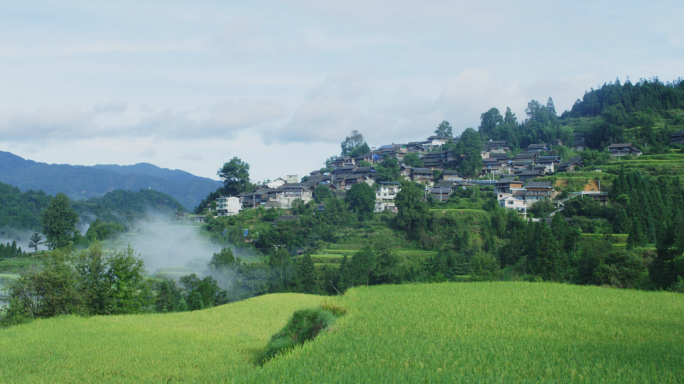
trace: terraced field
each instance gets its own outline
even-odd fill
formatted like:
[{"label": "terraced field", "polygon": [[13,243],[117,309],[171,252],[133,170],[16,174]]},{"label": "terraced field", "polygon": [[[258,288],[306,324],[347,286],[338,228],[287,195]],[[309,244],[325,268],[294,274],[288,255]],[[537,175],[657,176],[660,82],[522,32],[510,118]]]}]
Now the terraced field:
[{"label": "terraced field", "polygon": [[[297,294],[268,295],[211,309],[187,313],[82,318],[68,316],[0,330],[0,376],[5,383],[64,382],[132,383],[161,382],[300,383],[452,383],[456,382],[503,383],[558,382],[583,383],[684,383],[684,295],[665,292],[649,292],[542,283],[501,282],[497,283],[451,283],[353,288],[341,297],[326,298]],[[284,325],[294,310],[318,305],[325,299],[349,310],[329,332],[259,367],[253,363],[264,350],[271,335]]]}]

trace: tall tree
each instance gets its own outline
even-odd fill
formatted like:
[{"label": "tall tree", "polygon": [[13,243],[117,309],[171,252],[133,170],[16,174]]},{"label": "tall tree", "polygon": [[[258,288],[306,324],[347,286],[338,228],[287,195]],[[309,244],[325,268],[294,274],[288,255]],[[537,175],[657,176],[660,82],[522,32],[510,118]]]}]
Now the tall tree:
[{"label": "tall tree", "polygon": [[224,163],[223,167],[217,171],[217,175],[224,181],[223,193],[228,196],[235,196],[248,190],[251,186],[249,176],[249,172],[250,166],[237,157],[233,157],[228,163]]},{"label": "tall tree", "polygon": [[349,208],[363,218],[369,217],[373,212],[375,205],[375,192],[372,187],[365,183],[355,183],[346,194],[345,198],[345,202],[349,204]]},{"label": "tall tree", "polygon": [[345,139],[341,144],[341,152],[342,156],[346,156],[359,147],[364,144],[364,139],[363,135],[356,130],[353,130],[349,136],[345,138]]},{"label": "tall tree", "polygon": [[42,235],[39,234],[39,233],[35,233],[30,237],[28,245],[29,248],[34,248],[36,253],[38,249],[38,246],[42,243],[43,239]]},{"label": "tall tree", "polygon": [[386,154],[382,156],[383,162],[375,166],[377,174],[377,181],[386,181],[393,182],[398,180],[401,170],[397,158],[389,155],[390,154]]},{"label": "tall tree", "polygon": [[71,208],[69,198],[63,193],[59,193],[48,205],[42,214],[42,227],[50,249],[54,249],[64,247],[68,245],[76,229],[75,227],[78,220],[78,214]]},{"label": "tall tree", "polygon": [[549,97],[546,107],[550,115],[557,116],[557,114],[554,103],[551,97]]},{"label": "tall tree", "polygon": [[459,165],[459,172],[463,175],[469,177],[473,177],[480,173],[482,166],[482,158],[480,154],[483,146],[483,143],[479,134],[472,128],[468,128],[462,133],[460,141],[457,144],[455,150],[455,155],[462,156],[463,160],[462,159]]},{"label": "tall tree", "polygon": [[401,227],[406,229],[409,234],[413,231],[423,226],[427,218],[428,210],[427,204],[423,201],[424,195],[423,189],[413,182],[403,181],[400,192],[396,195],[395,202],[398,209],[398,213],[396,218],[397,224]]},{"label": "tall tree", "polygon": [[405,155],[404,160],[403,160],[406,165],[410,167],[422,168],[424,166],[422,161],[418,155],[417,153],[409,153]]},{"label": "tall tree", "polygon": [[448,138],[452,138],[453,134],[453,129],[449,122],[445,120],[443,120],[434,132],[436,135]]},{"label": "tall tree", "polygon": [[481,115],[481,123],[479,129],[480,133],[482,133],[485,138],[489,138],[493,136],[498,127],[504,123],[504,119],[497,108],[492,108]]}]

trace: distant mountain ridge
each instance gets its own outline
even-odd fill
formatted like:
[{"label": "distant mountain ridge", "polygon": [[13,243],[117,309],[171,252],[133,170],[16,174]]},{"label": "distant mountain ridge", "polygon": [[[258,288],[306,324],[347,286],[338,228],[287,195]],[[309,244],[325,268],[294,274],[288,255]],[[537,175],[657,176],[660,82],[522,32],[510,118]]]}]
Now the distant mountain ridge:
[{"label": "distant mountain ridge", "polygon": [[86,166],[42,163],[24,159],[9,152],[0,151],[0,181],[19,187],[23,191],[32,190],[41,190],[51,195],[63,192],[73,200],[77,200],[98,197],[117,189],[128,190],[151,189],[168,194],[189,209],[199,204],[203,198],[221,186],[221,182],[193,175],[185,171],[164,169],[148,163],[141,163],[129,166],[107,165]]}]

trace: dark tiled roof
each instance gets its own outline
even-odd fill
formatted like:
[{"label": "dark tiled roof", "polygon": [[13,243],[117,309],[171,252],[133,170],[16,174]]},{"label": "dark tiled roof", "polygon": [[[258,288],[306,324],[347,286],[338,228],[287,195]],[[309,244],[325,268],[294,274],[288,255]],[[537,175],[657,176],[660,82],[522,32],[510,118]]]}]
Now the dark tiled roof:
[{"label": "dark tiled roof", "polygon": [[631,147],[634,145],[631,143],[619,143],[617,144],[613,144],[608,147],[611,148],[620,148],[627,147]]},{"label": "dark tiled roof", "polygon": [[521,182],[515,178],[503,178],[499,180],[498,180],[496,184],[508,184],[514,182]]},{"label": "dark tiled roof", "polygon": [[443,172],[442,170],[442,175],[459,175],[458,171],[456,170],[444,170]]},{"label": "dark tiled roof", "polygon": [[541,181],[539,182],[529,182],[524,185],[524,188],[552,188],[552,185],[550,181]]},{"label": "dark tiled roof", "polygon": [[359,167],[352,172],[355,173],[363,173],[376,172],[375,168],[371,167]]},{"label": "dark tiled roof", "polygon": [[433,171],[427,168],[412,168],[411,171],[412,173],[425,174],[433,174]]}]

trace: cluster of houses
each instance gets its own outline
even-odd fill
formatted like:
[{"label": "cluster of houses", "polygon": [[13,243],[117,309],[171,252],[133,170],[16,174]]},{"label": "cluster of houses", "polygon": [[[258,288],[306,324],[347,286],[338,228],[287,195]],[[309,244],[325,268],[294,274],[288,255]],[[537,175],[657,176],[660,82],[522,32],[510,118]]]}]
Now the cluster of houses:
[{"label": "cluster of houses", "polygon": [[[456,169],[457,160],[452,149],[440,150],[448,141],[459,142],[459,137],[449,138],[441,136],[431,136],[424,141],[399,144],[383,145],[357,157],[343,156],[336,159],[332,165],[333,169],[328,172],[317,170],[299,180],[298,175],[291,175],[258,186],[255,190],[232,197],[221,197],[216,202],[216,213],[220,216],[236,215],[242,210],[256,207],[289,209],[297,199],[305,203],[314,199],[313,192],[316,187],[324,186],[339,198],[344,198],[347,190],[357,183],[364,183],[374,186],[376,191],[376,212],[387,210],[396,211],[394,200],[402,185],[396,182],[377,182],[376,164],[381,163],[385,154],[396,158],[399,162],[401,175],[407,179],[425,185],[425,196],[429,194],[438,201],[446,201],[457,188],[465,188],[484,183],[495,186],[500,206],[526,214],[529,205],[542,199],[554,199],[556,192],[550,182],[534,182],[535,178],[557,172],[572,172],[583,166],[581,157],[577,156],[564,161],[560,156],[541,155],[555,145],[563,145],[559,139],[549,144],[543,143],[531,144],[523,151],[510,158],[511,149],[505,141],[490,141],[485,143],[480,153],[483,161],[480,177],[491,176],[491,181],[465,180]],[[642,153],[630,143],[610,145],[609,150],[613,157],[632,155],[638,156]],[[416,153],[423,163],[423,167],[410,167],[403,161],[409,153]],[[574,150],[583,150],[585,146],[584,133],[575,133],[573,146]],[[678,139],[684,141],[684,132],[679,132]],[[317,209],[325,210],[324,204],[320,204]],[[501,175],[501,180],[494,181]]]}]

